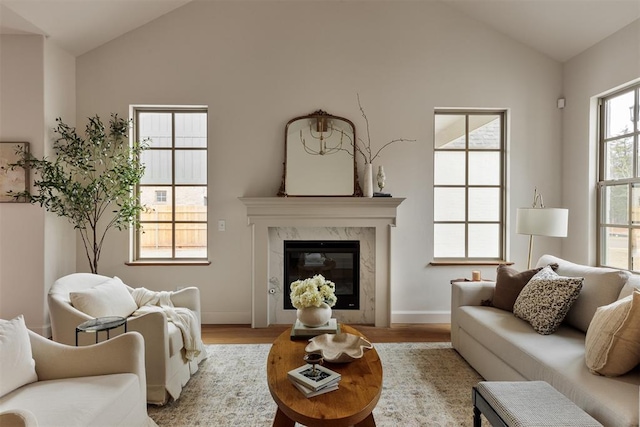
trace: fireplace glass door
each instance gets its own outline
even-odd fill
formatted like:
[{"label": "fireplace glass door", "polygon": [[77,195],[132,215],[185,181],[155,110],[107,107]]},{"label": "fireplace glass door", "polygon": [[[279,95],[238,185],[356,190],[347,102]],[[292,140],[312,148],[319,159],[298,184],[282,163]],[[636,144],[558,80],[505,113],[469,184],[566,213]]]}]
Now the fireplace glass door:
[{"label": "fireplace glass door", "polygon": [[333,309],[348,310],[359,310],[360,306],[359,301],[359,281],[360,241],[340,240],[335,241],[319,240],[315,241],[297,240],[290,241],[284,240],[284,282],[286,286],[287,294],[284,299],[284,309],[293,309],[288,293],[290,284],[295,281],[310,278],[318,274],[335,283],[337,302]]}]

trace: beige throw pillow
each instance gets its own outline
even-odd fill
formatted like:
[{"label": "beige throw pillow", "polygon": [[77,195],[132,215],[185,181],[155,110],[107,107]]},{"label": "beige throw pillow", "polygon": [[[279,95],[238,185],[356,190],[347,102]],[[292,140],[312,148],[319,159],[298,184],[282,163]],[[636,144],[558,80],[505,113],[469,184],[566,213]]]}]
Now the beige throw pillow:
[{"label": "beige throw pillow", "polygon": [[70,293],[70,299],[73,306],[77,309],[93,317],[118,316],[126,318],[132,314],[138,307],[130,293],[124,284],[117,276],[91,288]]},{"label": "beige throw pillow", "polygon": [[606,306],[598,308],[586,334],[585,347],[585,357],[586,365],[592,373],[608,376],[618,376],[627,373],[640,363],[640,291],[635,291],[631,295]]},{"label": "beige throw pillow", "polygon": [[37,381],[37,375],[35,369],[35,362],[32,356],[31,346],[27,328],[22,315],[10,320],[4,320],[0,319],[0,397],[26,384]]}]

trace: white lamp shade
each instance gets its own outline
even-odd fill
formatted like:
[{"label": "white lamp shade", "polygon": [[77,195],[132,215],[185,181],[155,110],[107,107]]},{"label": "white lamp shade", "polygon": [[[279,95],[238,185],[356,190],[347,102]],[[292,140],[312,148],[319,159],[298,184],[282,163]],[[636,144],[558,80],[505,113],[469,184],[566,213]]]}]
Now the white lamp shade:
[{"label": "white lamp shade", "polygon": [[516,233],[520,234],[531,235],[555,237],[566,237],[568,228],[568,209],[558,208],[518,208],[516,218]]}]

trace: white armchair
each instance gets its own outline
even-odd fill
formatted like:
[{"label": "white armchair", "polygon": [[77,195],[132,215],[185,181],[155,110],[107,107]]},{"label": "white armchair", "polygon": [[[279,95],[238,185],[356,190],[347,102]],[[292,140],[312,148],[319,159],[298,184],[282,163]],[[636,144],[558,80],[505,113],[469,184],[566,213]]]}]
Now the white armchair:
[{"label": "white armchair", "polygon": [[[165,313],[161,311],[155,311],[127,318],[127,330],[140,332],[144,336],[147,391],[147,402],[163,406],[170,398],[177,399],[192,374],[198,370],[198,364],[207,356],[203,350],[196,358],[189,360],[185,357],[184,341],[181,332],[174,323],[168,321]],[[57,280],[49,291],[48,298],[53,340],[74,346],[76,337],[75,327],[93,317],[75,308],[71,302],[70,293],[91,289],[111,279],[109,277],[87,273],[73,273]],[[184,307],[189,309],[196,315],[198,328],[200,324],[200,301],[199,288],[189,287],[176,292],[171,292],[171,301],[175,307]],[[79,333],[78,345],[94,344],[96,337],[92,334]],[[112,335],[120,333],[120,329],[112,331]],[[127,286],[130,293],[134,290]]]},{"label": "white armchair", "polygon": [[137,333],[128,333],[102,343],[85,347],[73,347],[54,342],[28,330],[28,337],[31,347],[31,355],[22,355],[34,359],[37,381],[25,384],[0,397],[0,426],[7,427],[67,426],[99,426],[146,427],[157,426],[147,413],[144,360],[144,345],[142,336]]}]

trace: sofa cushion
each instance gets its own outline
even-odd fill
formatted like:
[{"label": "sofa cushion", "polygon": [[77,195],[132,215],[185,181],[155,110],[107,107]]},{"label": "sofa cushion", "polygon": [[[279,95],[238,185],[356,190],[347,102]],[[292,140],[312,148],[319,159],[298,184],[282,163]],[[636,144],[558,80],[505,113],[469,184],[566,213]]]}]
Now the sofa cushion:
[{"label": "sofa cushion", "polygon": [[543,267],[519,272],[515,269],[503,264],[498,266],[494,293],[492,301],[493,306],[500,309],[512,312],[514,304],[518,296],[524,287],[534,275],[540,271]]},{"label": "sofa cushion", "polygon": [[582,289],[577,299],[567,314],[564,322],[582,331],[586,332],[593,317],[598,307],[610,304],[618,299],[622,288],[628,280],[630,275],[628,272],[609,268],[595,267],[580,265],[549,255],[545,255],[537,262],[540,267],[552,262],[558,264],[557,274],[564,276],[584,278]]},{"label": "sofa cushion", "polygon": [[117,276],[91,288],[70,293],[70,299],[73,306],[77,309],[93,317],[117,316],[126,317],[130,316],[138,307],[125,285]]},{"label": "sofa cushion", "polygon": [[[640,376],[635,370],[621,377],[610,378],[591,374],[584,361],[585,349],[585,334],[567,325],[561,325],[555,334],[541,335],[532,330],[528,324],[505,311],[490,307],[474,306],[464,306],[456,309],[456,318],[460,328],[466,331],[465,335],[485,346],[491,353],[511,367],[527,380],[542,380],[547,382],[605,425],[618,426],[638,426],[638,407]],[[488,376],[486,380],[500,380]]]},{"label": "sofa cushion", "polygon": [[522,290],[514,305],[514,315],[530,323],[536,332],[546,335],[554,333],[558,328],[572,305],[577,298],[582,287],[583,278],[558,276],[548,265],[535,275]]},{"label": "sofa cushion", "polygon": [[[33,413],[41,427],[48,426],[105,426],[128,425],[143,425],[131,419],[132,415],[143,411],[135,411],[142,401],[138,378],[135,374],[128,373],[54,380],[39,381],[16,390],[0,399],[0,412],[12,409],[27,410]],[[59,392],[64,389],[64,393]]]},{"label": "sofa cushion", "polygon": [[32,356],[31,344],[23,316],[21,315],[11,320],[6,320],[0,319],[0,397],[1,397],[26,384],[37,381],[37,375],[35,369],[35,362]]},{"label": "sofa cushion", "polygon": [[622,299],[631,295],[636,290],[640,291],[640,275],[630,275],[630,276],[627,282],[623,287],[619,294],[618,299]]},{"label": "sofa cushion", "polygon": [[627,373],[640,363],[640,292],[636,291],[632,295],[609,305],[598,308],[586,335],[585,348],[585,361],[591,372],[607,376],[618,376]]}]

